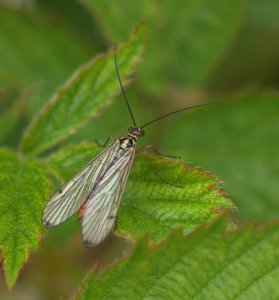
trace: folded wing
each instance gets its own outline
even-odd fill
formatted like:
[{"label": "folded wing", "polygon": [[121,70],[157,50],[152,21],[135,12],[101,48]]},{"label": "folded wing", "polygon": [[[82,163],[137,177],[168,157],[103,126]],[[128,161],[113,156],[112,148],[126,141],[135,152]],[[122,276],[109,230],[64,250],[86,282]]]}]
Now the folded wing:
[{"label": "folded wing", "polygon": [[103,241],[113,229],[117,216],[117,212],[124,192],[133,161],[135,152],[135,148],[128,148],[124,153],[122,153],[100,181],[91,194],[85,206],[81,222],[82,228],[82,235],[84,244],[89,247],[96,245]]},{"label": "folded wing", "polygon": [[57,225],[63,222],[77,212],[82,205],[87,199],[89,192],[93,190],[95,185],[105,173],[107,169],[115,158],[119,150],[119,140],[117,140],[102,151],[88,163],[76,174],[55,193],[45,206],[42,217],[42,221],[45,226],[49,227]]}]

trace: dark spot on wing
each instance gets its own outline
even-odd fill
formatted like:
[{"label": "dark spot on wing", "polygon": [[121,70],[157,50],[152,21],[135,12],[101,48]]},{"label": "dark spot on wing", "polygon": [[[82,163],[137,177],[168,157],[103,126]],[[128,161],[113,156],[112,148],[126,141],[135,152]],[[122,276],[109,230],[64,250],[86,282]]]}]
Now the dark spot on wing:
[{"label": "dark spot on wing", "polygon": [[44,226],[49,227],[53,226],[52,225],[51,222],[43,220],[43,222]]},{"label": "dark spot on wing", "polygon": [[93,243],[87,240],[84,240],[83,243],[84,246],[87,247],[92,247],[95,245]]},{"label": "dark spot on wing", "polygon": [[113,215],[109,216],[109,219],[114,219],[115,217],[116,216]]},{"label": "dark spot on wing", "polygon": [[62,194],[63,190],[61,189],[60,188],[59,193]]}]

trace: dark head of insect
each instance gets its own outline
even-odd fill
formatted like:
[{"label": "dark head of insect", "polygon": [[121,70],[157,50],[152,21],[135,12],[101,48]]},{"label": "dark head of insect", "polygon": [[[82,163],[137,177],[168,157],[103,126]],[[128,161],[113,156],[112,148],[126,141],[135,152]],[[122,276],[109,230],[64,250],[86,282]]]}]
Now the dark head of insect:
[{"label": "dark head of insect", "polygon": [[137,127],[131,127],[128,129],[129,135],[130,136],[135,137],[135,138],[144,136],[145,133],[141,128]]}]

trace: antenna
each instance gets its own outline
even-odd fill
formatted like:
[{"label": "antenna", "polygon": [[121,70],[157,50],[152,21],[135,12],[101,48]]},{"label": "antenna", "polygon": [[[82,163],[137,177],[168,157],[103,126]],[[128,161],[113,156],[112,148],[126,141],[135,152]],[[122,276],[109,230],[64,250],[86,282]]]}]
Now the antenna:
[{"label": "antenna", "polygon": [[188,107],[177,110],[163,115],[147,123],[140,127],[141,129],[151,124],[164,118],[180,112],[183,111],[199,107],[207,106],[212,105],[221,105],[225,103],[207,103],[205,104],[201,104]]},{"label": "antenna", "polygon": [[131,116],[134,126],[136,126],[136,125],[135,119],[132,112],[127,98],[123,87],[119,73],[117,62],[116,56],[117,52],[117,44],[115,44],[114,53],[114,59],[115,67],[118,79],[122,92],[123,96],[125,100]]}]

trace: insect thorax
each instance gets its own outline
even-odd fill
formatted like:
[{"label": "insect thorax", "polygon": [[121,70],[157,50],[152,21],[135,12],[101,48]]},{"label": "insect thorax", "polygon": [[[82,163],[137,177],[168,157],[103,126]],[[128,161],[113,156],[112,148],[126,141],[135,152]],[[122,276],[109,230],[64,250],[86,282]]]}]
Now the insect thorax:
[{"label": "insect thorax", "polygon": [[132,136],[133,135],[128,135],[128,137],[122,138],[119,139],[120,143],[120,147],[123,149],[127,149],[135,146],[135,145],[137,141],[136,137]]}]

